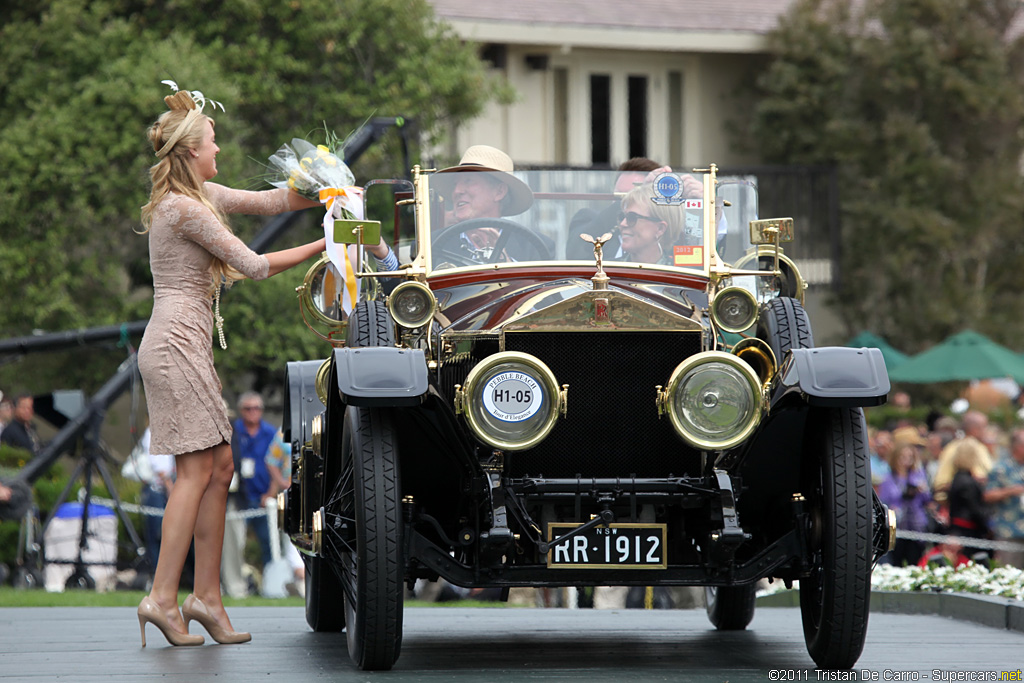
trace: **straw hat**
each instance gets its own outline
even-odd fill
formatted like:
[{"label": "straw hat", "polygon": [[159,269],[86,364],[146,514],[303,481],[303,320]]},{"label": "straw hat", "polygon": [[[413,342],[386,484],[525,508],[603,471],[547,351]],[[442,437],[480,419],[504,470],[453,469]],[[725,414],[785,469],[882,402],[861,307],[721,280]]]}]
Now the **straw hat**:
[{"label": "straw hat", "polygon": [[509,189],[508,198],[502,204],[502,216],[518,215],[529,209],[533,202],[533,193],[525,183],[513,175],[514,167],[512,159],[504,152],[494,147],[483,145],[474,145],[467,149],[461,159],[459,165],[446,168],[438,171],[432,180],[432,184],[446,194],[450,194],[455,184],[457,177],[451,174],[462,172],[483,171],[492,172],[491,176],[505,184]]},{"label": "straw hat", "polygon": [[897,447],[905,444],[909,444],[917,446],[927,446],[927,442],[920,434],[917,428],[912,426],[905,426],[894,430],[892,433],[894,443]]}]

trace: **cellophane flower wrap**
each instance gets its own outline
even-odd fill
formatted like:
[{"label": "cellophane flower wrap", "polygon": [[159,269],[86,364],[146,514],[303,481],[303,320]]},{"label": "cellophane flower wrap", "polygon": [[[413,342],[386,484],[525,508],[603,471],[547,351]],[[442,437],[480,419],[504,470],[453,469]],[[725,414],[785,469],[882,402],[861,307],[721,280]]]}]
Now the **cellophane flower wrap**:
[{"label": "cellophane flower wrap", "polygon": [[336,219],[363,219],[365,211],[363,203],[363,189],[354,185],[354,175],[343,160],[344,142],[328,130],[326,136],[326,144],[314,145],[303,139],[295,138],[280,147],[269,159],[269,185],[280,188],[289,188],[305,198],[322,203],[325,209],[323,221],[327,255],[336,268],[340,280],[343,284],[342,309],[346,315],[350,314],[360,293],[352,264],[359,261],[357,254],[358,246],[334,243],[334,223]]},{"label": "cellophane flower wrap", "polygon": [[[293,138],[290,143],[282,145],[269,159],[269,167],[272,173],[269,183],[276,187],[286,187],[311,200],[324,202],[323,190],[340,190],[353,186],[355,181],[354,175],[342,159],[327,145],[314,145],[307,141],[299,138]],[[346,207],[338,207],[342,209],[340,217],[351,218],[353,213]]]}]

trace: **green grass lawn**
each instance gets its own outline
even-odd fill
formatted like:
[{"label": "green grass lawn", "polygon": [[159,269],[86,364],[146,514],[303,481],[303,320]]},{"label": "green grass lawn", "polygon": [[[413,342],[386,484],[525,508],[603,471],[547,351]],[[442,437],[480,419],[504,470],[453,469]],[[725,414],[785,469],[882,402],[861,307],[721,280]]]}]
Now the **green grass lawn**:
[{"label": "green grass lawn", "polygon": [[[51,593],[44,590],[20,590],[3,586],[0,590],[0,607],[62,607],[77,606],[104,607],[137,606],[146,594],[142,591],[117,591],[101,593],[84,590],[68,590],[61,593]],[[229,606],[265,606],[300,607],[305,604],[302,598],[292,597],[277,599],[270,599],[256,596],[243,599],[234,599],[224,596],[224,605]],[[179,593],[179,603],[183,602],[188,592]]]},{"label": "green grass lawn", "polygon": [[[72,607],[77,606],[100,607],[137,607],[146,593],[139,591],[119,591],[100,593],[91,591],[69,590],[62,593],[50,593],[43,590],[18,590],[8,587],[0,587],[0,607]],[[224,603],[226,607],[248,606],[304,607],[304,599],[296,597],[273,599],[254,596],[242,599],[224,598]],[[435,603],[408,599],[404,604],[408,607],[506,607],[505,603],[467,600],[451,602]],[[179,603],[183,602],[188,592],[182,592],[179,596]]]}]

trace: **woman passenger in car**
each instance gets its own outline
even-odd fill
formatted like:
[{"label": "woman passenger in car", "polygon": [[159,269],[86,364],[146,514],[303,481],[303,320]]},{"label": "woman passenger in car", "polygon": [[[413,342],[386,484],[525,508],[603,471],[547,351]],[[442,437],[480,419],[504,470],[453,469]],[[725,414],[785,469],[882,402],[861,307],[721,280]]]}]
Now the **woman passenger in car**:
[{"label": "woman passenger in car", "polygon": [[623,260],[641,263],[655,263],[663,265],[673,265],[672,247],[678,240],[683,213],[682,207],[678,206],[674,207],[656,204],[652,200],[655,196],[652,185],[646,183],[631,190],[622,200],[617,226],[620,235]]}]

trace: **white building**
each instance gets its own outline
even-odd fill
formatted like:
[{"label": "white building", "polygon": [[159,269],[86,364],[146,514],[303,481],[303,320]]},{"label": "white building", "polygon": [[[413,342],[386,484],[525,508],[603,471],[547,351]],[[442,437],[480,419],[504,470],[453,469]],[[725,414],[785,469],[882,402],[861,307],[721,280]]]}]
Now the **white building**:
[{"label": "white building", "polygon": [[738,105],[728,97],[743,77],[759,68],[765,60],[766,36],[794,0],[446,0],[430,0],[440,18],[449,23],[460,37],[481,44],[481,54],[503,72],[520,97],[511,105],[492,104],[482,116],[455,132],[447,155],[456,158],[470,144],[490,144],[506,150],[520,164],[616,165],[631,156],[646,156],[672,165],[717,163],[720,167],[758,162],[734,152],[726,130],[724,112]]},{"label": "white building", "polygon": [[[438,16],[452,26],[458,36],[481,45],[481,55],[503,73],[519,95],[512,105],[491,104],[482,115],[452,133],[450,147],[439,152],[450,159],[458,159],[465,147],[485,143],[505,149],[519,165],[615,166],[632,156],[645,156],[677,168],[715,163],[722,168],[756,165],[762,160],[736,152],[727,130],[730,111],[743,104],[731,96],[738,83],[762,69],[767,59],[767,37],[795,0],[430,0]],[[789,248],[810,285],[805,302],[820,342],[842,343],[840,326],[825,303],[828,284],[832,283],[835,253],[828,246],[836,226],[822,207],[808,214],[788,205],[784,211],[797,219],[797,241]],[[827,203],[829,197],[807,187],[804,191]]]}]

